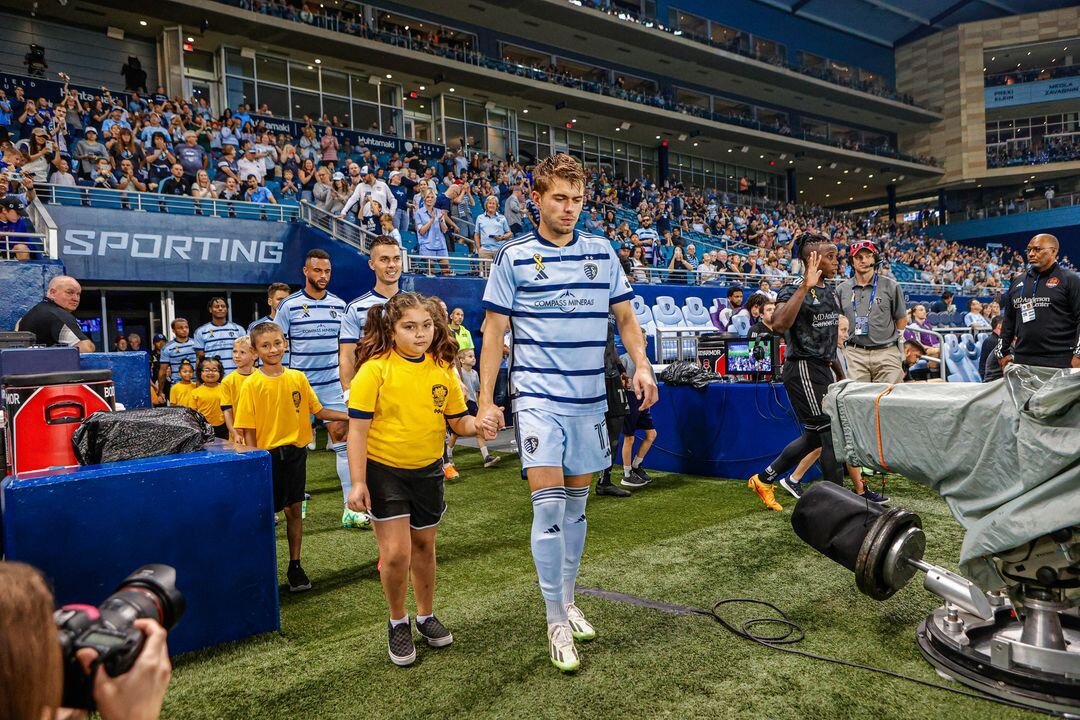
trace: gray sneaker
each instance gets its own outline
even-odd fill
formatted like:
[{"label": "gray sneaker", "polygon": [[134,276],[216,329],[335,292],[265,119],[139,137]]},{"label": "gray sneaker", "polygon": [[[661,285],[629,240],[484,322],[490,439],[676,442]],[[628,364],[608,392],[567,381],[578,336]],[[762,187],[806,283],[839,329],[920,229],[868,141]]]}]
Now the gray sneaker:
[{"label": "gray sneaker", "polygon": [[395,665],[404,667],[412,664],[416,659],[416,650],[411,629],[411,622],[395,626],[388,620],[388,653],[391,660]]},{"label": "gray sneaker", "polygon": [[454,641],[451,632],[433,615],[422,623],[416,622],[416,628],[419,633],[426,641],[429,646],[437,648],[445,647],[449,645]]}]

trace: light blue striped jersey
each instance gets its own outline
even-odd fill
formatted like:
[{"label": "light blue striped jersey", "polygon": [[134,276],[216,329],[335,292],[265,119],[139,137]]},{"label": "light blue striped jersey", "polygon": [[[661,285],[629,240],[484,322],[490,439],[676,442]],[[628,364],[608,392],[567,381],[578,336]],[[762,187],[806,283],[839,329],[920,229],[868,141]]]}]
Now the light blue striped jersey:
[{"label": "light blue striped jersey", "polygon": [[[260,324],[266,322],[274,322],[276,321],[268,315],[259,318],[247,326],[247,334],[250,336],[252,328]],[[288,368],[290,361],[290,355],[287,350],[282,359],[282,364]],[[255,365],[259,365],[258,360]]]},{"label": "light blue striped jersey", "polygon": [[274,321],[281,326],[289,342],[290,356],[290,367],[302,371],[306,376],[310,385],[318,391],[319,387],[339,384],[338,351],[338,337],[346,307],[344,301],[328,292],[320,299],[312,298],[304,289],[285,298],[278,307]]},{"label": "light blue striped jersey", "polygon": [[362,339],[368,311],[372,307],[383,304],[389,299],[372,289],[350,302],[346,308],[345,315],[340,327],[339,340],[340,344],[355,343]]},{"label": "light blue striped jersey", "polygon": [[163,347],[160,354],[160,362],[169,364],[170,379],[172,383],[180,382],[179,367],[185,359],[190,360],[193,370],[196,365],[196,357],[194,340],[190,336],[186,341],[180,342],[174,338]]},{"label": "light blue striped jersey", "polygon": [[222,364],[225,376],[236,369],[232,357],[233,343],[236,338],[246,333],[240,325],[233,322],[227,322],[222,325],[215,325],[211,322],[198,327],[192,335],[195,349],[203,351],[205,357],[218,357]]},{"label": "light blue striped jersey", "polygon": [[607,238],[575,230],[573,240],[561,248],[542,238],[534,230],[507,242],[495,257],[483,299],[485,309],[509,316],[512,335],[510,367],[511,394],[515,411],[538,407],[558,415],[575,416],[605,413],[607,406],[604,379],[604,350],[606,343],[609,306],[633,298],[633,291]]}]

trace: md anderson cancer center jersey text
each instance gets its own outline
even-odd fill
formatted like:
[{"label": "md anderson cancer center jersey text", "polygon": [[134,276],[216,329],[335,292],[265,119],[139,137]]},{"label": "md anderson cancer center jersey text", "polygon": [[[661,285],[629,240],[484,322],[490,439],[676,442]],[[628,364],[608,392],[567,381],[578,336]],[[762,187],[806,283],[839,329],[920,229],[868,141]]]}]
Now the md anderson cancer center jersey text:
[{"label": "md anderson cancer center jersey text", "polygon": [[607,408],[604,380],[604,350],[606,343],[609,306],[633,298],[633,291],[607,238],[575,231],[572,242],[559,248],[532,231],[506,243],[494,259],[483,301],[485,309],[509,316],[512,335],[510,371],[511,391],[515,411],[539,407],[558,415],[577,416],[603,414]]}]

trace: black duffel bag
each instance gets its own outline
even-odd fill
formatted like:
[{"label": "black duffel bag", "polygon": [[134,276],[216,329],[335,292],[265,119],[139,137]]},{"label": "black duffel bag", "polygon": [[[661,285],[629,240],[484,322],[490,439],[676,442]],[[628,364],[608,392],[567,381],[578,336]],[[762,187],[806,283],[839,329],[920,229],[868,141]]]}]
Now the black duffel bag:
[{"label": "black duffel bag", "polygon": [[86,465],[185,453],[199,450],[214,437],[214,429],[198,411],[184,407],[135,409],[115,412],[98,412],[85,419],[76,430],[72,438],[75,456],[81,465]]}]

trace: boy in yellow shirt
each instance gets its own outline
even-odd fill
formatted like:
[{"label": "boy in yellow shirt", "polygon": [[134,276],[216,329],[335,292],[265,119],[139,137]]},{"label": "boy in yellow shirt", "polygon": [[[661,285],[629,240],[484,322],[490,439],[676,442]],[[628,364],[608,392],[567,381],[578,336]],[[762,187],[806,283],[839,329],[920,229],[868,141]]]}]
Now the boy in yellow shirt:
[{"label": "boy in yellow shirt", "polygon": [[192,380],[195,374],[194,368],[188,360],[184,360],[179,367],[178,373],[181,379],[180,382],[173,384],[170,390],[169,402],[170,406],[192,407],[191,395],[195,388],[195,385]]},{"label": "boy in yellow shirt", "polygon": [[237,444],[244,444],[244,435],[236,430],[234,424],[234,408],[238,401],[241,386],[253,374],[255,363],[257,358],[249,335],[244,335],[234,339],[232,358],[237,370],[228,375],[222,382],[222,395],[221,406],[230,439]]},{"label": "boy in yellow shirt", "polygon": [[290,560],[287,572],[290,593],[308,590],[313,586],[300,563],[303,521],[301,512],[306,483],[307,446],[312,437],[310,414],[324,420],[347,420],[347,413],[324,408],[302,372],[284,367],[282,361],[287,345],[282,329],[275,322],[262,322],[251,329],[250,338],[262,366],[242,384],[235,408],[234,430],[243,434],[245,445],[271,451],[274,509],[285,513]]}]

